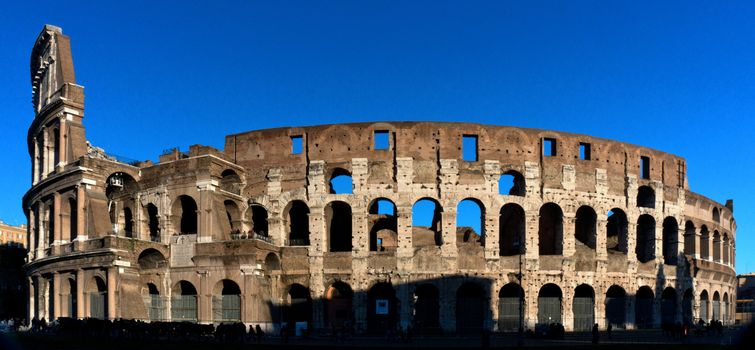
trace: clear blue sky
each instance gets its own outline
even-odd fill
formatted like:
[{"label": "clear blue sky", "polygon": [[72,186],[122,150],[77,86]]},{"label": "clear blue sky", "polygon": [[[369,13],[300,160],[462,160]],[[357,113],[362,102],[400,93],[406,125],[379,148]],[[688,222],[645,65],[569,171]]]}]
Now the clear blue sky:
[{"label": "clear blue sky", "polygon": [[11,223],[24,223],[20,198],[30,184],[30,164],[24,136],[33,116],[29,75],[29,55],[34,40],[45,23],[59,25],[71,38],[78,82],[86,87],[86,126],[88,139],[112,153],[138,159],[155,159],[163,149],[197,143],[222,148],[225,135],[258,128],[379,120],[419,120],[464,121],[576,132],[648,146],[687,158],[690,189],[718,201],[735,198],[739,273],[755,270],[755,256],[748,254],[754,248],[755,137],[755,3],[730,1],[702,3],[641,1],[511,2],[503,1],[415,2],[393,1],[257,1],[169,2],[36,1],[0,4],[0,92],[2,97],[4,170],[0,175],[5,190],[0,199],[0,218]]}]

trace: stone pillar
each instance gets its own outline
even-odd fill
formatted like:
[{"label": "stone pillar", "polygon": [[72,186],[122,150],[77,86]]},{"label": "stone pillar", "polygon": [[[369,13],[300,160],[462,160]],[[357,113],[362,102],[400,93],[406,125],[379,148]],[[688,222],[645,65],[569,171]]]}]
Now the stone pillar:
[{"label": "stone pillar", "polygon": [[441,253],[443,264],[444,264],[443,269],[447,271],[455,271],[457,268],[457,263],[458,251],[456,239],[456,207],[448,207],[441,213],[442,223],[441,235],[443,240],[441,248]]},{"label": "stone pillar", "polygon": [[605,329],[607,326],[605,315],[605,299],[606,297],[604,293],[600,293],[596,291],[595,296],[594,303],[595,301],[594,315],[595,323],[598,323],[600,329]]},{"label": "stone pillar", "polygon": [[61,196],[59,192],[55,192],[53,198],[53,208],[54,208],[53,212],[55,216],[54,221],[53,230],[53,234],[54,238],[53,241],[53,245],[58,245],[62,243],[62,225],[61,225],[63,217],[61,211]]},{"label": "stone pillar", "polygon": [[217,181],[211,179],[209,180],[201,180],[197,181],[196,185],[199,192],[198,217],[198,224],[197,243],[212,242],[213,216],[213,199],[212,201],[213,193],[217,186]]},{"label": "stone pillar", "polygon": [[606,214],[604,213],[598,213],[598,219],[596,223],[596,258],[599,260],[607,260],[607,234],[606,229],[607,225]]},{"label": "stone pillar", "polygon": [[484,240],[485,257],[487,261],[498,260],[500,255],[499,241],[500,227],[499,229],[500,219],[500,210],[493,210],[499,208],[488,208],[484,212],[484,224],[483,228]]},{"label": "stone pillar", "polygon": [[628,213],[627,216],[628,216],[627,233],[627,258],[628,268],[627,272],[631,275],[636,274],[638,261],[637,260],[636,249],[637,231],[636,218],[630,218]]},{"label": "stone pillar", "polygon": [[57,147],[58,153],[58,164],[56,164],[56,169],[61,172],[63,168],[67,162],[67,140],[68,136],[67,129],[68,131],[65,115],[60,118],[59,125],[59,135]]},{"label": "stone pillar", "polygon": [[35,285],[34,279],[31,275],[26,278],[28,287],[28,293],[27,316],[27,320],[30,325],[31,320],[36,317],[36,295],[37,291]]},{"label": "stone pillar", "polygon": [[117,316],[117,306],[116,301],[117,285],[117,281],[118,267],[113,266],[108,268],[107,273],[107,319],[114,320]]},{"label": "stone pillar", "polygon": [[396,297],[399,303],[398,313],[399,311],[399,325],[405,330],[413,322],[412,314],[414,303],[412,292],[412,288],[409,283],[411,282],[401,277],[397,286]]},{"label": "stone pillar", "polygon": [[28,249],[27,258],[29,262],[33,261],[36,258],[34,254],[35,252],[37,242],[36,237],[38,227],[37,226],[37,219],[36,206],[32,206],[32,207],[28,209],[29,215],[29,225],[27,229],[28,230],[27,249]]},{"label": "stone pillar", "polygon": [[42,135],[42,147],[41,154],[43,155],[41,161],[41,180],[46,179],[49,172],[48,164],[49,162],[48,158],[49,158],[48,148],[49,146],[48,134],[46,128],[42,127],[40,132]]},{"label": "stone pillar", "polygon": [[352,254],[354,258],[365,258],[369,255],[370,243],[370,239],[368,229],[368,215],[364,208],[355,206],[352,210]]},{"label": "stone pillar", "polygon": [[636,329],[635,305],[636,301],[635,293],[629,293],[625,296],[626,304],[625,308],[626,312],[626,325],[628,330]]},{"label": "stone pillar", "polygon": [[86,302],[84,295],[85,283],[84,270],[78,269],[76,272],[76,289],[77,311],[76,309],[77,314],[77,318],[83,318],[86,316],[85,309]]},{"label": "stone pillar", "polygon": [[[539,208],[529,208],[529,210],[525,209],[525,224],[526,228],[525,235],[525,257],[528,259],[537,261],[539,257]],[[533,268],[537,270],[538,266]]]},{"label": "stone pillar", "polygon": [[456,320],[455,316],[456,308],[456,295],[457,285],[449,280],[441,282],[439,286],[440,298],[439,316],[440,326],[443,331],[451,333],[456,331]]},{"label": "stone pillar", "polygon": [[564,258],[573,258],[576,251],[575,242],[576,241],[575,234],[575,218],[574,213],[570,213],[564,212],[563,217],[563,250],[562,250]]},{"label": "stone pillar", "polygon": [[197,297],[198,301],[197,318],[199,323],[212,323],[213,319],[212,300],[212,293],[211,286],[209,286],[208,275],[208,271],[199,271],[199,288]]},{"label": "stone pillar", "polygon": [[54,319],[61,317],[61,296],[62,298],[61,289],[61,280],[59,272],[53,272],[52,276],[51,293],[53,297],[52,304],[53,302],[53,313],[48,321],[52,321]]},{"label": "stone pillar", "polygon": [[40,181],[40,173],[41,173],[39,165],[40,151],[37,137],[34,137],[33,140],[34,148],[32,162],[32,175],[33,185]]},{"label": "stone pillar", "polygon": [[573,331],[574,327],[573,300],[574,290],[566,286],[562,290],[562,298],[561,302],[562,312],[562,323],[566,331]]},{"label": "stone pillar", "polygon": [[663,246],[663,220],[656,220],[655,231],[654,238],[655,236],[655,262],[660,266],[664,265]]},{"label": "stone pillar", "polygon": [[412,222],[412,207],[404,205],[396,205],[397,221],[397,235],[398,245],[396,255],[398,262],[397,266],[399,271],[409,271],[413,268],[412,260],[414,252],[413,245]]},{"label": "stone pillar", "polygon": [[77,240],[87,240],[86,221],[86,192],[85,187],[82,183],[76,187],[77,191],[76,203],[77,207]]}]

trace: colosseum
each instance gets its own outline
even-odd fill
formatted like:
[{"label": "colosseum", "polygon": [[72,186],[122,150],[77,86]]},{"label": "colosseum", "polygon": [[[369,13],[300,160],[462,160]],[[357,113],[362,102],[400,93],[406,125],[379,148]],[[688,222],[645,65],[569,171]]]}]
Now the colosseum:
[{"label": "colosseum", "polygon": [[[274,330],[284,324],[310,329],[352,327],[359,332],[384,332],[386,328],[412,326],[417,332],[508,331],[543,323],[561,322],[567,330],[589,330],[594,323],[629,329],[658,327],[667,323],[733,319],[736,282],[734,266],[736,226],[732,200],[723,205],[689,190],[684,158],[639,146],[579,134],[467,123],[383,122],[277,128],[227,135],[223,150],[194,144],[186,153],[175,149],[161,154],[158,161],[125,161],[87,143],[84,124],[84,88],[76,82],[69,38],[57,27],[45,25],[31,52],[31,75],[35,116],[28,132],[28,148],[32,163],[32,184],[22,201],[28,220],[28,317],[52,320],[60,317],[184,321],[203,323],[241,322]],[[480,225],[459,225],[462,205]]]}]

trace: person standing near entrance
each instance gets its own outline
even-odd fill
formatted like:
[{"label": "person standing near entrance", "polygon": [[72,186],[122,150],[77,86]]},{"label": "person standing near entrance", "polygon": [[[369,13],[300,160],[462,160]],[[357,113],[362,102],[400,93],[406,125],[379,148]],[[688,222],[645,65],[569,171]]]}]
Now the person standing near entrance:
[{"label": "person standing near entrance", "polygon": [[592,343],[594,344],[598,344],[599,340],[599,332],[598,325],[599,324],[595,323],[592,329]]}]

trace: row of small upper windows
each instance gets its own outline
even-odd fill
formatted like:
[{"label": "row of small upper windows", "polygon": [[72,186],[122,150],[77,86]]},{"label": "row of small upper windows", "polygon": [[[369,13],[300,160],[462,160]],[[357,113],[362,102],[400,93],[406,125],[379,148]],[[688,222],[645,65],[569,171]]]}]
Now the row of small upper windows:
[{"label": "row of small upper windows", "polygon": [[[479,160],[478,153],[478,136],[466,134],[462,136],[462,160],[473,162]],[[390,135],[388,130],[375,130],[373,140],[373,150],[388,150],[390,147]],[[548,157],[557,156],[557,140],[552,138],[543,138],[542,147],[543,156]],[[650,158],[642,155],[639,163],[641,179],[650,179]],[[303,152],[303,135],[291,136],[291,153],[295,155]],[[582,142],[579,145],[579,160],[591,160],[591,144]]]}]

